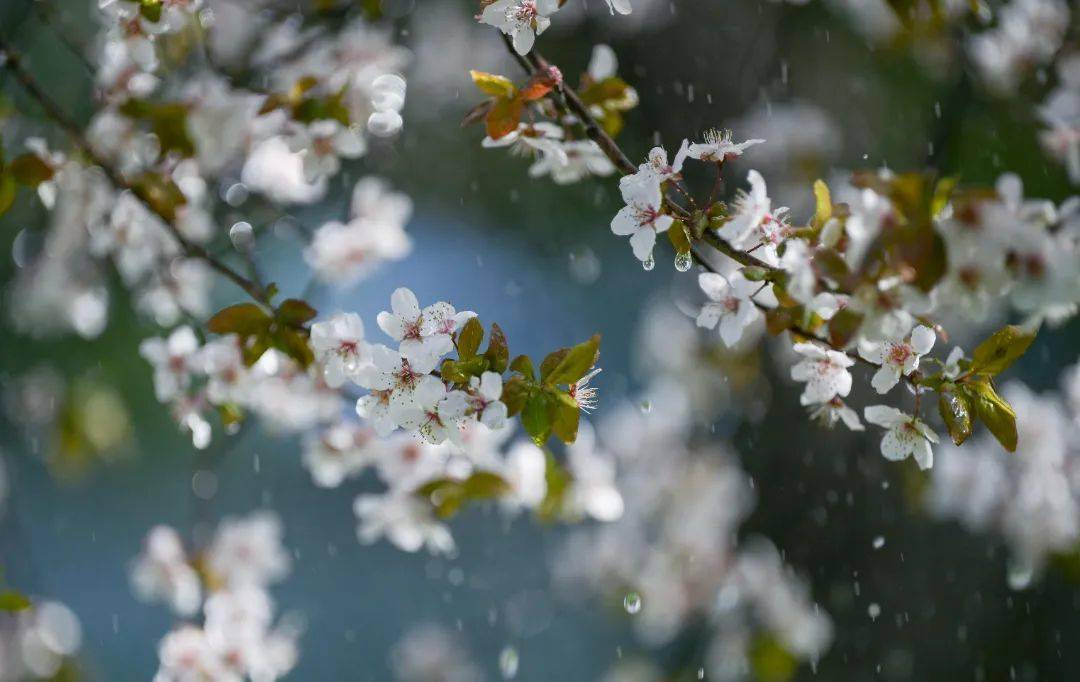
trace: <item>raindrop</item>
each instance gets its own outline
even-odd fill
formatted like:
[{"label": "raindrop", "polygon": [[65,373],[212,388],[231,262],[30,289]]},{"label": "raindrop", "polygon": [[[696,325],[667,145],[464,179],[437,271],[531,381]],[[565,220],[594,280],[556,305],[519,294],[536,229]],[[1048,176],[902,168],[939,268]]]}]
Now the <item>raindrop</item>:
[{"label": "raindrop", "polygon": [[652,409],[652,404],[650,400],[646,399],[640,403],[640,409],[643,414],[649,414]]},{"label": "raindrop", "polygon": [[881,549],[885,544],[885,537],[879,535],[879,536],[875,537],[873,541],[872,545],[874,549]]},{"label": "raindrop", "polygon": [[876,620],[881,614],[881,608],[879,604],[875,603],[871,603],[868,607],[868,614],[872,620]]},{"label": "raindrop", "polygon": [[505,679],[511,679],[515,677],[519,668],[519,656],[517,650],[511,646],[505,646],[501,652],[499,658],[499,667],[501,675]]},{"label": "raindrop", "polygon": [[1024,590],[1030,585],[1033,577],[1033,572],[1029,566],[1015,565],[1010,565],[1008,571],[1008,583],[1010,588],[1014,590]]},{"label": "raindrop", "polygon": [[229,231],[229,237],[234,247],[239,251],[245,252],[251,249],[254,244],[254,234],[252,225],[246,221],[241,221],[232,225]]},{"label": "raindrop", "polygon": [[697,671],[697,679],[699,680],[703,680],[705,676],[705,672],[704,668],[699,668]]},{"label": "raindrop", "polygon": [[655,266],[655,262],[654,258],[651,253],[642,263],[643,269],[646,271],[652,271]]},{"label": "raindrop", "polygon": [[687,272],[691,267],[693,262],[691,253],[689,251],[685,252],[677,253],[675,260],[675,268],[680,272]]},{"label": "raindrop", "polygon": [[633,615],[638,613],[642,607],[642,601],[640,595],[636,592],[630,592],[625,595],[623,602],[623,606],[627,613]]}]

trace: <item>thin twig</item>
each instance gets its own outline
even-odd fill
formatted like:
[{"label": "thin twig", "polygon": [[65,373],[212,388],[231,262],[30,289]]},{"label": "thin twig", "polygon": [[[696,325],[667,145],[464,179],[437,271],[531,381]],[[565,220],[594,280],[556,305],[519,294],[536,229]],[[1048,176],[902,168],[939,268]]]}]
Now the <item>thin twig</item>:
[{"label": "thin twig", "polygon": [[129,182],[98,153],[85,137],[82,130],[44,90],[30,72],[24,68],[21,57],[0,37],[0,53],[3,57],[3,66],[41,107],[49,117],[66,132],[73,142],[95,165],[100,167],[106,176],[117,189],[130,192],[143,203],[145,207],[161,219],[186,256],[201,260],[245,291],[252,299],[268,307],[272,307],[269,294],[262,285],[244,276],[211,254],[202,246],[187,239],[180,231],[175,222],[158,207],[145,188]]}]

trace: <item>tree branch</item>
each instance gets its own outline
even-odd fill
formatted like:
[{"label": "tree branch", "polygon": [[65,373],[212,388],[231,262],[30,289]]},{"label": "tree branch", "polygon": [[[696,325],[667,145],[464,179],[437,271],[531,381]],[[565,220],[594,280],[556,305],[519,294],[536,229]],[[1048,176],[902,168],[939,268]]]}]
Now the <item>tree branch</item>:
[{"label": "tree branch", "polygon": [[255,301],[268,307],[272,307],[269,294],[262,285],[244,276],[211,254],[202,246],[189,240],[181,233],[174,220],[165,215],[148,194],[147,190],[126,180],[88,141],[79,125],[48,95],[33,76],[23,65],[21,56],[0,37],[0,58],[3,66],[15,79],[26,93],[34,99],[51,119],[65,131],[72,141],[94,165],[100,167],[111,183],[119,190],[131,192],[144,206],[161,220],[187,257],[201,260],[245,291]]},{"label": "tree branch", "polygon": [[[629,159],[618,144],[601,127],[574,91],[562,82],[554,89],[556,106],[565,114],[569,113],[580,122],[587,136],[595,142],[623,176],[636,173],[638,169]],[[759,267],[769,272],[777,272],[777,269],[747,252],[734,248],[722,239],[706,230],[701,240],[719,252],[746,267]],[[534,49],[524,56],[518,54],[508,36],[502,34],[503,41],[514,58],[530,76],[548,69],[552,65]],[[875,368],[881,366],[841,347],[798,325],[792,325],[787,330],[818,342],[849,357],[859,363]],[[693,247],[691,253],[696,263],[708,271],[716,273],[715,268]],[[681,219],[688,220],[691,216],[689,211],[665,197],[665,201]],[[771,309],[752,298],[755,306],[765,312]],[[911,378],[904,376],[905,381],[911,383]]]}]

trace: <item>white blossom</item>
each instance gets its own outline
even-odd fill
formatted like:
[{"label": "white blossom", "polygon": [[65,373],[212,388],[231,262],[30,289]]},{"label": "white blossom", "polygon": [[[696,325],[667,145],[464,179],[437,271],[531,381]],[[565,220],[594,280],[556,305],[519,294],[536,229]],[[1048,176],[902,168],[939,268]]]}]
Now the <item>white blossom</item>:
[{"label": "white blossom", "polygon": [[363,339],[364,335],[363,323],[359,316],[354,313],[340,313],[328,319],[312,324],[310,331],[310,342],[317,361],[322,365],[324,379],[331,388],[341,387],[347,379],[355,379],[359,370],[368,360],[369,351]]},{"label": "white blossom", "polygon": [[761,139],[752,139],[739,143],[733,142],[731,130],[720,131],[714,129],[706,132],[703,142],[691,144],[688,149],[688,157],[707,162],[720,163],[740,157],[748,147],[765,142]]},{"label": "white blossom", "polygon": [[414,553],[425,546],[432,554],[452,554],[455,550],[455,544],[447,528],[436,520],[430,504],[407,491],[375,495],[362,495],[357,497],[354,503],[354,511],[359,521],[357,533],[361,544],[371,544],[384,537],[401,550]]},{"label": "white blossom", "polygon": [[453,306],[444,302],[437,302],[421,310],[416,296],[408,288],[398,288],[391,294],[391,312],[381,311],[377,318],[378,326],[394,340],[400,342],[400,353],[414,363],[427,364],[440,358],[453,348],[452,336],[475,314],[469,311],[457,312]]},{"label": "white blossom", "polygon": [[199,576],[189,562],[181,539],[175,530],[167,526],[155,526],[148,534],[144,542],[143,552],[132,565],[131,572],[132,585],[138,597],[146,601],[164,601],[180,616],[189,616],[195,614],[202,604],[202,592]]},{"label": "white blossom", "polygon": [[614,234],[621,236],[630,236],[630,242],[635,257],[644,262],[651,258],[658,234],[667,231],[674,221],[671,216],[662,213],[662,196],[659,181],[652,177],[638,178],[628,176],[619,184],[622,196],[627,205],[618,212],[612,221],[611,228]]},{"label": "white blossom", "polygon": [[924,422],[893,407],[882,405],[865,407],[864,416],[868,422],[888,429],[881,442],[881,452],[885,458],[894,461],[902,460],[910,456],[914,458],[920,469],[930,469],[933,465],[933,451],[931,444],[938,443],[938,436]]},{"label": "white blossom", "polygon": [[761,287],[761,283],[753,282],[745,278],[739,270],[726,277],[712,272],[700,273],[698,277],[699,286],[709,299],[703,305],[696,319],[697,326],[713,330],[719,322],[719,333],[724,343],[729,347],[734,346],[741,339],[746,328],[761,318],[762,314],[753,301],[753,297]]},{"label": "white blossom", "polygon": [[828,403],[837,397],[846,397],[850,392],[852,385],[852,377],[849,370],[855,361],[843,352],[824,348],[814,343],[796,343],[793,347],[794,351],[805,358],[791,368],[792,379],[807,383],[799,400],[803,406]]},{"label": "white blossom", "polygon": [[515,51],[520,55],[525,55],[531,50],[537,36],[547,29],[551,24],[550,16],[559,9],[559,0],[496,0],[484,8],[479,18],[481,22],[496,27],[506,35],[511,37]]},{"label": "white blossom", "polygon": [[860,344],[859,351],[864,358],[881,366],[872,379],[872,385],[879,394],[885,394],[897,384],[902,376],[907,376],[918,369],[920,358],[932,349],[936,337],[934,331],[928,327],[920,325],[913,330],[908,338],[895,338],[878,343],[866,342]]}]

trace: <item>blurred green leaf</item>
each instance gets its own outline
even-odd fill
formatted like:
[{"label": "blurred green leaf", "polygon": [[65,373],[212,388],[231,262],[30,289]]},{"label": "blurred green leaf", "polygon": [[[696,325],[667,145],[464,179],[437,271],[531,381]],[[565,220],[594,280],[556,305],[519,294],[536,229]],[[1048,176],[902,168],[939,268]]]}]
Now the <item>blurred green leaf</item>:
[{"label": "blurred green leaf", "polygon": [[1015,452],[1018,438],[1015,412],[1009,403],[999,396],[989,380],[981,380],[976,382],[965,384],[972,400],[978,417],[1007,451]]},{"label": "blurred green leaf", "polygon": [[476,356],[484,335],[483,327],[478,318],[472,317],[467,321],[458,334],[457,339],[457,348],[459,357],[463,360],[467,360]]},{"label": "blurred green leaf", "polygon": [[32,603],[25,595],[13,590],[0,591],[0,612],[16,612],[25,610],[31,607]]}]

